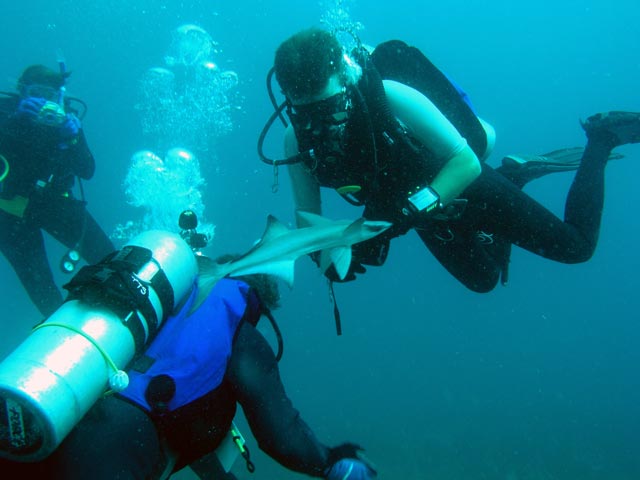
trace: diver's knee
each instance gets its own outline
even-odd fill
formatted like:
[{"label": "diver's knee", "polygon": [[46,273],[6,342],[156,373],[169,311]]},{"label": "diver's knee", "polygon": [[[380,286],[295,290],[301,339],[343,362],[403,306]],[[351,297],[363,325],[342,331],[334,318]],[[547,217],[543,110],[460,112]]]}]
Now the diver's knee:
[{"label": "diver's knee", "polygon": [[565,258],[563,263],[574,264],[584,263],[590,260],[594,255],[597,245],[597,237],[591,238],[585,236],[584,240],[581,238],[570,250],[570,254]]},{"label": "diver's knee", "polygon": [[584,249],[585,250],[576,251],[573,256],[563,263],[572,264],[577,264],[584,263],[590,260],[593,256],[595,252],[595,246],[594,248]]},{"label": "diver's knee", "polygon": [[466,286],[471,290],[476,293],[482,293],[480,294],[488,293],[496,287],[497,283],[497,278],[496,281],[492,282],[475,283],[471,285],[467,284]]},{"label": "diver's knee", "polygon": [[459,278],[460,281],[470,290],[476,293],[487,293],[491,291],[495,288],[498,283],[500,276],[499,272],[487,274],[486,272],[482,275],[476,275],[472,278]]}]

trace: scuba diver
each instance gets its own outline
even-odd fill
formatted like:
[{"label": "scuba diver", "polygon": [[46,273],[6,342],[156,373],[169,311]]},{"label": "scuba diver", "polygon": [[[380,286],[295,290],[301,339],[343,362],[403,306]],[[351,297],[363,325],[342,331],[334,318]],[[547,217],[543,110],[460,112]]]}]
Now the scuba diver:
[{"label": "scuba diver", "polygon": [[[141,319],[145,328],[132,328],[131,323],[126,324],[134,337],[143,337],[150,328],[157,328],[157,333],[148,343],[138,342],[141,346],[126,368],[128,380],[116,393],[99,398],[52,453],[32,461],[25,461],[43,442],[31,437],[27,424],[18,432],[11,431],[4,416],[0,447],[5,450],[0,469],[8,479],[31,475],[37,479],[165,479],[188,465],[202,479],[236,479],[229,471],[239,449],[250,473],[255,469],[248,449],[232,421],[240,404],[252,432],[262,450],[288,469],[314,477],[336,480],[367,480],[377,477],[376,472],[361,455],[359,446],[348,442],[332,448],[321,443],[301,417],[286,394],[278,369],[280,353],[276,356],[256,325],[263,314],[276,326],[270,311],[278,306],[279,294],[275,277],[260,274],[210,281],[215,275],[217,261],[195,253],[201,248],[202,238],[195,237],[197,222],[190,212],[184,212],[188,219],[181,218],[182,229],[192,230],[190,235],[180,235],[187,240],[196,239],[187,255],[171,246],[176,243],[163,231],[151,231],[141,235],[147,243],[133,242],[94,266],[84,267],[67,286],[72,301],[64,302],[74,320],[87,309],[74,305],[75,299],[91,299],[93,305],[107,304],[110,311],[119,311],[118,305],[127,305],[119,317],[127,322],[129,309],[148,312],[149,296],[127,288],[121,280],[130,277],[129,273],[154,272],[144,284],[159,296],[163,312],[169,312],[161,327],[152,327],[163,320],[146,313]],[[218,448],[227,441],[237,453],[231,456]],[[64,386],[49,387],[45,395],[35,395],[35,402],[42,401],[54,387],[63,390]],[[68,335],[84,334],[90,328],[75,328]],[[87,375],[75,374],[75,382],[88,382]],[[127,342],[120,334],[117,349],[122,349]],[[85,314],[86,322],[95,322],[96,314]],[[66,322],[58,320],[52,327],[67,327]],[[6,378],[8,370],[16,371],[5,366],[2,379]],[[18,401],[25,397],[22,389]],[[43,422],[30,422],[37,427]],[[19,362],[27,355],[18,355]]]},{"label": "scuba diver", "polygon": [[[640,142],[640,113],[622,112],[598,113],[581,124],[588,138],[585,149],[570,149],[532,158],[517,156],[505,158],[497,170],[482,162],[491,150],[493,129],[478,117],[463,93],[417,49],[397,40],[385,42],[371,51],[360,44],[349,56],[333,33],[313,27],[293,35],[277,48],[273,71],[274,75],[286,98],[270,118],[258,141],[262,160],[275,166],[288,164],[296,209],[321,214],[320,186],[334,189],[353,205],[364,206],[364,218],[392,222],[394,226],[376,238],[356,246],[348,280],[352,280],[369,265],[382,266],[387,256],[390,240],[413,229],[440,263],[467,288],[480,293],[491,291],[501,279],[506,284],[512,244],[546,258],[564,263],[587,262],[596,249],[604,200],[604,172],[608,159],[619,157],[610,152],[619,145]],[[564,219],[560,219],[521,190],[526,182],[555,171],[577,170],[567,197]],[[285,159],[272,161],[261,152],[265,133],[278,116],[286,124],[283,114],[285,109],[291,123],[285,131]],[[325,274],[332,281],[341,281],[330,268]]]},{"label": "scuba diver", "polygon": [[[80,100],[65,95],[65,84],[69,74],[60,60],[60,72],[55,71],[43,65],[33,65],[26,68],[17,82],[18,94],[2,92],[0,106],[0,248],[20,279],[30,298],[42,315],[48,316],[59,307],[63,299],[55,283],[45,250],[43,230],[69,249],[60,262],[61,269],[69,274],[81,258],[91,263],[96,262],[114,249],[109,238],[86,209],[81,179],[89,180],[95,173],[95,160],[87,145],[80,121],[86,108]],[[74,198],[72,192],[76,176],[80,187],[81,199]],[[82,109],[74,110],[74,105],[79,105]]]}]

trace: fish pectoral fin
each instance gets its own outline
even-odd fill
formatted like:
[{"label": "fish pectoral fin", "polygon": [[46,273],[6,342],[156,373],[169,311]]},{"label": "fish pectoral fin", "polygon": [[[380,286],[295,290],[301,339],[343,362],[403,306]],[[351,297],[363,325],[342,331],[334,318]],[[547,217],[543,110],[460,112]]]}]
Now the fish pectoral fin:
[{"label": "fish pectoral fin", "polygon": [[348,273],[351,263],[352,257],[351,246],[343,246],[341,247],[337,247],[330,249],[329,256],[333,264],[340,279],[344,279]]},{"label": "fish pectoral fin", "polygon": [[285,282],[289,288],[293,288],[294,280],[294,272],[295,260],[286,260],[288,261],[275,262],[271,264],[274,270],[272,274],[277,276]]}]

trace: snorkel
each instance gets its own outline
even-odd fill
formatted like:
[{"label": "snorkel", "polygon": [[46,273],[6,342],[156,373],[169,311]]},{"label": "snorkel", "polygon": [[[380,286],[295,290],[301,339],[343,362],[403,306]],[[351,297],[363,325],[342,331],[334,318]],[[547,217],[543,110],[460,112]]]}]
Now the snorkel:
[{"label": "snorkel", "polygon": [[65,121],[66,115],[64,106],[66,89],[64,83],[67,75],[64,57],[61,51],[57,50],[56,54],[59,67],[61,81],[62,83],[58,89],[58,97],[54,100],[47,100],[41,108],[38,114],[37,121],[43,125],[52,126],[59,126]]},{"label": "snorkel", "polygon": [[58,102],[60,106],[64,108],[64,97],[66,92],[66,88],[65,84],[67,75],[68,77],[66,66],[66,62],[63,54],[61,49],[56,49],[56,57],[59,68],[60,74],[63,82],[59,90],[60,90],[59,100]]}]

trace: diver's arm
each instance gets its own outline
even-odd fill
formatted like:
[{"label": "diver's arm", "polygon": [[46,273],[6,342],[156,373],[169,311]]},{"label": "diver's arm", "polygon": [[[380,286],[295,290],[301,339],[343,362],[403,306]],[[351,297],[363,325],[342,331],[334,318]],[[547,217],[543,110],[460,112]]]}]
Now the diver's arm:
[{"label": "diver's arm", "polygon": [[[288,166],[289,173],[292,184],[292,189],[296,211],[302,210],[321,215],[321,203],[320,188],[318,183],[303,163],[296,163]],[[298,154],[298,146],[293,129],[290,125],[285,132],[285,156],[288,158]]]},{"label": "diver's arm", "polygon": [[455,128],[427,97],[416,90],[404,84],[390,80],[384,80],[384,88],[391,109],[398,119],[409,128],[413,135],[439,157],[448,160],[434,179],[430,186],[440,195],[441,203],[446,204],[457,197],[480,173],[480,162],[475,154]]},{"label": "diver's arm", "polygon": [[320,443],[287,396],[282,383],[274,353],[264,337],[249,323],[243,322],[237,333],[225,379],[229,382],[250,426],[252,432],[262,450],[288,469],[321,478],[328,465],[329,459],[329,448]]},{"label": "diver's arm", "polygon": [[81,129],[78,135],[77,142],[74,147],[77,153],[76,153],[78,161],[75,166],[75,173],[81,178],[88,180],[92,178],[95,172],[96,165],[94,157],[88,146],[84,133]]},{"label": "diver's arm", "polygon": [[94,157],[88,146],[87,141],[81,128],[74,142],[65,149],[60,152],[61,157],[68,157],[63,161],[67,162],[68,168],[70,168],[72,174],[82,179],[87,180],[91,179],[94,175],[96,166]]},{"label": "diver's arm", "polygon": [[444,206],[459,196],[467,186],[471,184],[478,176],[481,170],[479,160],[471,148],[467,144],[463,149],[452,157],[442,168],[435,177],[430,185],[440,196],[440,200]]}]

